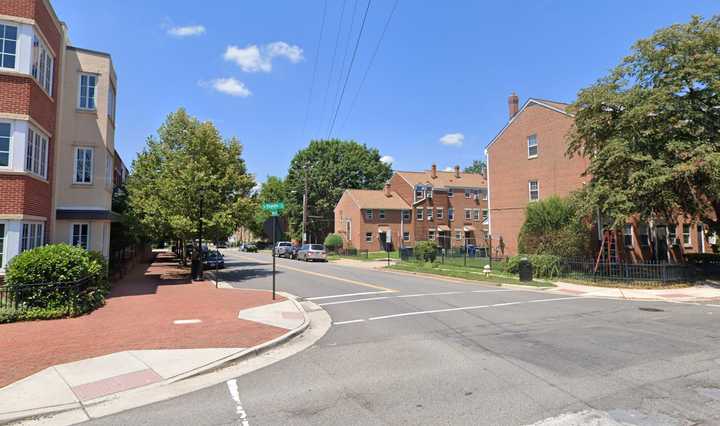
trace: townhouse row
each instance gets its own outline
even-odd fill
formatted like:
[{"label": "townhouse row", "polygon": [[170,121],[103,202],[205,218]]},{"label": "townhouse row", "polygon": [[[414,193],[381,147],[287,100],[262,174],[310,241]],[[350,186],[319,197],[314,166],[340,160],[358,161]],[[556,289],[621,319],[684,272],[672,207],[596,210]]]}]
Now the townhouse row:
[{"label": "townhouse row", "polygon": [[[343,236],[346,246],[364,250],[384,250],[388,241],[395,247],[412,246],[418,241],[435,240],[440,247],[449,248],[470,245],[492,249],[493,255],[508,256],[518,254],[518,239],[528,204],[553,196],[565,197],[589,182],[592,177],[585,175],[589,162],[587,158],[566,156],[567,138],[575,118],[567,110],[568,104],[544,99],[530,98],[521,107],[518,96],[513,93],[508,99],[508,121],[486,147],[487,168],[486,175],[461,173],[458,166],[453,172],[438,171],[435,165],[427,172],[395,172],[383,190],[346,190],[335,208],[335,232]],[[674,223],[629,221],[620,231],[617,243],[620,255],[627,261],[680,261],[685,254],[710,252],[718,241],[705,224],[678,215]],[[607,224],[596,218],[593,226],[594,256],[600,247]]]},{"label": "townhouse row", "polygon": [[0,275],[9,261],[19,253],[48,243],[65,242],[109,255],[110,225],[118,217],[112,211],[113,188],[124,181],[128,172],[116,150],[114,141],[117,91],[117,77],[109,54],[70,45],[67,27],[57,16],[48,0],[2,0],[0,4]]}]

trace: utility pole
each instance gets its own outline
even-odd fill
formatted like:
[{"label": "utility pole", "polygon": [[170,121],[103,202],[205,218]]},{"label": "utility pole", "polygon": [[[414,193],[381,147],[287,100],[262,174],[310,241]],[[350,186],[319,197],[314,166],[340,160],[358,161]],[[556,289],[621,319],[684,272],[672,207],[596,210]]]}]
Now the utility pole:
[{"label": "utility pole", "polygon": [[307,239],[307,234],[308,210],[308,184],[307,163],[304,170],[304,182],[303,205],[303,212],[302,235],[302,244],[305,244]]},{"label": "utility pole", "polygon": [[203,251],[202,247],[203,233],[203,220],[202,222],[203,212],[204,195],[201,189],[199,204],[199,212],[198,237],[199,262],[198,266],[197,275],[198,280],[203,280]]}]

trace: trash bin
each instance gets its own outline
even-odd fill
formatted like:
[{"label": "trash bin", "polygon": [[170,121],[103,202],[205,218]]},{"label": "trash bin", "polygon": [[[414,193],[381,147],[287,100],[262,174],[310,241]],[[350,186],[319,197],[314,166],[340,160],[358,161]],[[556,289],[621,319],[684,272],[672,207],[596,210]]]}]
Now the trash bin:
[{"label": "trash bin", "polygon": [[191,262],[191,276],[192,280],[197,280],[198,278],[199,268],[200,264],[199,260],[195,259],[194,258]]},{"label": "trash bin", "polygon": [[533,273],[532,266],[531,262],[526,258],[522,258],[519,263],[519,280],[522,282],[528,282],[532,281],[533,277]]}]

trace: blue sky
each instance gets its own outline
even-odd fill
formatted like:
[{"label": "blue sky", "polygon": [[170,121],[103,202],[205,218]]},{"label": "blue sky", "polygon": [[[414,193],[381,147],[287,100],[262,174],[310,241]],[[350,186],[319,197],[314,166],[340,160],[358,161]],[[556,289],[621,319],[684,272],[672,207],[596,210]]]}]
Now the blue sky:
[{"label": "blue sky", "polygon": [[[361,141],[394,158],[395,170],[428,169],[432,161],[442,168],[482,158],[484,146],[507,121],[507,96],[515,90],[521,98],[536,97],[571,102],[578,90],[599,78],[622,59],[636,39],[649,36],[657,28],[689,20],[694,13],[706,17],[720,12],[717,1],[613,1],[591,2],[547,0],[523,1],[400,1],[363,86],[359,85],[395,0],[373,0],[332,137]],[[325,0],[266,1],[208,0],[204,3],[182,0],[52,0],[59,17],[68,24],[73,45],[111,53],[119,76],[117,148],[129,165],[167,115],[182,105],[201,120],[212,120],[226,137],[236,136],[243,143],[248,166],[261,182],[268,175],[285,175],[290,159],[313,138],[325,138],[337,100],[344,56],[347,70],[367,0],[328,0],[322,44],[317,48]],[[308,101],[316,58],[318,65],[309,110]],[[341,29],[336,57],[332,62],[339,27]],[[339,25],[342,6],[346,4],[343,24]],[[348,37],[354,9],[353,34]]]}]

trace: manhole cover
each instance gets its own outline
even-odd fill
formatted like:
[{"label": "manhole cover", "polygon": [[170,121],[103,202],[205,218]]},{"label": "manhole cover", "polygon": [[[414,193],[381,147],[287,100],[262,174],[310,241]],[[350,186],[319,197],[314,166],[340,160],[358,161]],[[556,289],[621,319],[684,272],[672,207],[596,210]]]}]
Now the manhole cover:
[{"label": "manhole cover", "polygon": [[655,308],[650,308],[642,307],[638,310],[649,312],[664,312],[664,310],[663,309]]}]

